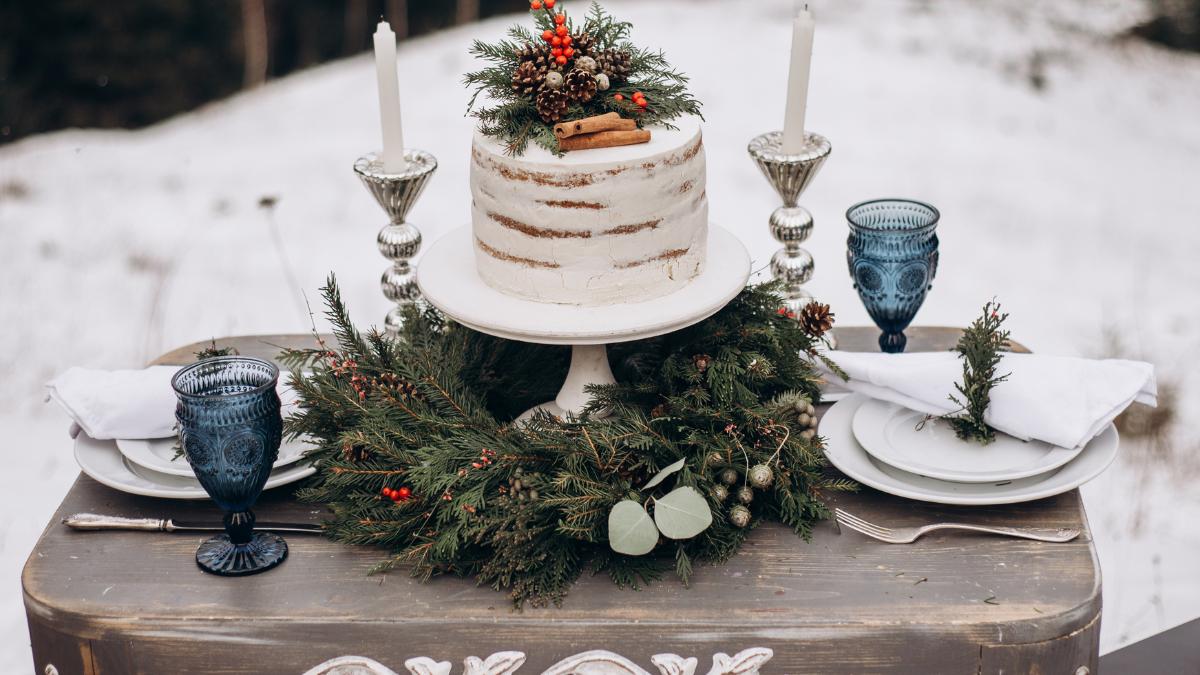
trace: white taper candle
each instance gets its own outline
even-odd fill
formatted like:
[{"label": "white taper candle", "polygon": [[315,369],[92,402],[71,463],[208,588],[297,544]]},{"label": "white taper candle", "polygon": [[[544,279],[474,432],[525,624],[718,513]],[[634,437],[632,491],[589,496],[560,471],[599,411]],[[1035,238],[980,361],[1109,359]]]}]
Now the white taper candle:
[{"label": "white taper candle", "polygon": [[799,7],[793,23],[793,29],[788,87],[782,145],[782,152],[790,154],[796,154],[802,151],[805,145],[805,122],[815,24],[813,15],[806,5]]},{"label": "white taper candle", "polygon": [[380,21],[374,34],[374,48],[377,76],[383,146],[381,158],[384,170],[391,173],[398,173],[405,169],[404,149],[400,105],[397,65],[396,36],[386,21]]}]

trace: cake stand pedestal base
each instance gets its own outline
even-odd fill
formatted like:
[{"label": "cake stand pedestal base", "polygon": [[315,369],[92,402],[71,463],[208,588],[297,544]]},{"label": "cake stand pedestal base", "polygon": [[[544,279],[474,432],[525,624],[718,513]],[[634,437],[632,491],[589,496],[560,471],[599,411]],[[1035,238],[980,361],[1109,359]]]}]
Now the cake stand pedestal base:
[{"label": "cake stand pedestal base", "polygon": [[540,409],[558,416],[579,414],[589,401],[586,385],[615,383],[604,345],[654,337],[690,326],[716,313],[743,290],[751,272],[748,253],[738,238],[722,228],[710,225],[705,270],[687,285],[667,295],[645,301],[593,307],[548,303],[507,295],[487,285],[478,275],[473,252],[473,235],[470,227],[463,227],[440,238],[425,253],[416,272],[422,296],[446,316],[470,328],[502,338],[540,344],[572,345],[571,367],[556,399],[522,414],[520,419],[526,419]]},{"label": "cake stand pedestal base", "polygon": [[[606,345],[574,345],[572,349],[571,364],[563,386],[554,400],[527,410],[518,417],[519,422],[525,421],[541,411],[560,417],[569,414],[578,414],[587,404],[590,398],[585,389],[590,384],[615,384],[615,379],[609,364]],[[593,418],[606,417],[611,413],[606,410],[591,414]]]}]

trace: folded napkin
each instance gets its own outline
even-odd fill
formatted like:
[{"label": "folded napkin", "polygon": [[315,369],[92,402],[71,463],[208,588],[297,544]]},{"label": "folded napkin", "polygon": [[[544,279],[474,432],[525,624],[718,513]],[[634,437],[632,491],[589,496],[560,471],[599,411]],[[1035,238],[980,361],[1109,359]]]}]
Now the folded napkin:
[{"label": "folded napkin", "polygon": [[[1157,388],[1152,364],[1125,360],[1099,360],[1031,354],[1007,353],[997,368],[997,374],[1011,373],[1007,380],[992,388],[985,421],[995,429],[1024,440],[1036,439],[1067,448],[1075,448],[1094,438],[1134,401],[1156,406]],[[829,356],[851,377],[847,383],[822,364],[818,364],[829,381],[872,398],[888,401],[925,414],[940,416],[958,411],[948,396],[956,394],[955,383],[962,381],[962,362],[954,351],[899,354],[832,352]]]},{"label": "folded napkin", "polygon": [[[75,422],[70,432],[73,437],[81,430],[97,440],[164,438],[174,436],[176,397],[170,380],[180,367],[176,366],[154,366],[138,370],[106,370],[71,368],[47,384],[48,398],[62,406]],[[285,418],[296,402],[296,393],[283,382],[282,376],[278,391],[284,407]]]}]

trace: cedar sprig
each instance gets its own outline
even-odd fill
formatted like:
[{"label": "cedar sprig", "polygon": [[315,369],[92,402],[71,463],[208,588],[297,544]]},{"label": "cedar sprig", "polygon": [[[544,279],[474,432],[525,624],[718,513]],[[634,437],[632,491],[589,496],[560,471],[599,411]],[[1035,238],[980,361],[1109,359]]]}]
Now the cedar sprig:
[{"label": "cedar sprig", "polygon": [[995,441],[995,430],[984,422],[984,417],[990,402],[990,394],[994,387],[1007,380],[1010,374],[996,375],[996,369],[1002,358],[1003,353],[1009,351],[1009,331],[1000,328],[1008,317],[1008,313],[1001,313],[1001,305],[993,299],[985,305],[981,315],[962,334],[955,348],[963,363],[963,382],[954,384],[959,395],[950,395],[950,400],[961,409],[942,419],[950,424],[960,439],[978,442],[985,445]]},{"label": "cedar sprig", "polygon": [[[593,50],[619,49],[630,54],[630,74],[624,82],[613,82],[609,90],[601,92],[585,103],[570,103],[563,120],[572,120],[613,112],[637,120],[639,127],[658,126],[674,130],[673,120],[690,115],[701,116],[701,104],[689,93],[687,76],[671,67],[662,52],[638,47],[630,41],[632,23],[616,20],[594,1],[579,25],[568,16],[566,25],[572,34],[587,34],[593,41]],[[467,113],[478,119],[483,135],[500,139],[509,155],[522,155],[531,143],[557,155],[562,154],[551,124],[542,120],[532,99],[520,95],[511,88],[513,73],[519,64],[518,51],[528,45],[541,45],[540,32],[555,28],[554,13],[563,11],[535,10],[533,16],[537,33],[519,25],[510,28],[506,38],[494,43],[474,40],[469,52],[488,64],[481,69],[464,75],[463,81],[472,92]],[[633,102],[633,92],[641,92],[650,104],[644,109]],[[566,72],[573,64],[573,60],[562,69]]]}]

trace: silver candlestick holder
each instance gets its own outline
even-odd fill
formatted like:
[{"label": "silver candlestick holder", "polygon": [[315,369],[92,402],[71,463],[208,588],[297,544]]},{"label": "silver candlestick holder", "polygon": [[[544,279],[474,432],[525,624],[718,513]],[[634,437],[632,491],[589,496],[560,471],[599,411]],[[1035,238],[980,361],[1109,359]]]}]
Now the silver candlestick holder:
[{"label": "silver candlestick holder", "polygon": [[385,327],[388,334],[397,335],[403,322],[403,308],[415,303],[420,295],[415,272],[410,262],[420,249],[422,236],[418,228],[405,219],[437,167],[437,160],[431,153],[414,149],[405,149],[406,168],[400,173],[386,172],[376,153],[367,154],[355,161],[353,168],[364,185],[387,214],[390,222],[378,232],[377,242],[380,253],[392,263],[381,276],[381,288],[384,295],[396,305],[386,314]]},{"label": "silver candlestick holder", "polygon": [[816,176],[831,152],[831,144],[826,138],[818,134],[806,132],[804,149],[799,153],[791,154],[782,152],[782,132],[775,131],[756,136],[750,143],[748,149],[750,155],[782,199],[784,205],[776,209],[770,217],[770,230],[773,237],[784,246],[772,256],[770,265],[773,277],[784,282],[785,305],[797,314],[812,298],[803,285],[812,279],[814,271],[814,258],[801,244],[811,235],[814,223],[811,213],[798,205],[799,197]]}]

